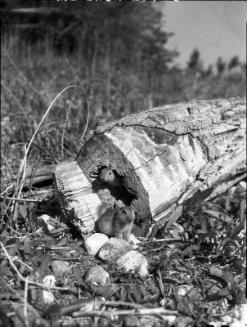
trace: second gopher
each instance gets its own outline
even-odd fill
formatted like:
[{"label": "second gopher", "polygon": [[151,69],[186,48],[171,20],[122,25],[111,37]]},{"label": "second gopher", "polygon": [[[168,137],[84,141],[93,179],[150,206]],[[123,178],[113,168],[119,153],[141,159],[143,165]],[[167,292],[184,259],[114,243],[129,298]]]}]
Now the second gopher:
[{"label": "second gopher", "polygon": [[103,168],[99,175],[100,180],[114,187],[121,188],[123,187],[120,179],[114,171],[109,168]]},{"label": "second gopher", "polygon": [[95,226],[97,232],[103,233],[111,237],[123,238],[125,240],[129,242],[130,236],[131,231],[135,217],[134,209],[132,207],[124,206],[124,207],[113,209],[115,208],[108,208],[99,218],[96,222]]}]

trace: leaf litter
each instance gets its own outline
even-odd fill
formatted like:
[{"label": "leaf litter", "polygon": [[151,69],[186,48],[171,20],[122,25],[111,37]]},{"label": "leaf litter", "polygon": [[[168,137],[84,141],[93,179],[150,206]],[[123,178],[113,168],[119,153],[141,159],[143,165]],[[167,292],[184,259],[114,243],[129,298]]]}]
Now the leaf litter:
[{"label": "leaf litter", "polygon": [[[2,304],[0,309],[3,314],[2,322],[7,322],[11,326],[77,326],[81,324],[91,326],[140,326],[144,324],[151,326],[205,326],[213,321],[223,322],[241,320],[241,307],[245,302],[245,270],[246,266],[245,211],[242,207],[245,193],[239,191],[245,182],[243,181],[232,190],[212,201],[203,204],[199,210],[185,213],[168,231],[163,232],[155,239],[142,241],[139,250],[147,258],[149,265],[149,275],[145,279],[130,273],[123,273],[117,270],[114,264],[105,264],[97,258],[88,255],[83,246],[83,239],[72,229],[63,223],[59,204],[53,196],[29,207],[29,202],[23,202],[16,213],[16,224],[11,226],[6,209],[1,230],[0,280],[2,292],[0,296]],[[110,284],[96,287],[93,291],[85,282],[85,275],[88,269],[95,265],[101,265],[110,275]]]}]

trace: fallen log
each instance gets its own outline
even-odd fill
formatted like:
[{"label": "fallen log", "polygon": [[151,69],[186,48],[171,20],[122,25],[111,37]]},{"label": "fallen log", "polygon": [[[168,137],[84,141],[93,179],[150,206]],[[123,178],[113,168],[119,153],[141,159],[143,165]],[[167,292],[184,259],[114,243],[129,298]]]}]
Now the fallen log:
[{"label": "fallen log", "polygon": [[[146,111],[127,116],[99,127],[86,138],[83,146],[78,153],[75,161],[60,164],[55,167],[55,178],[59,196],[66,216],[79,228],[82,233],[89,233],[93,231],[95,222],[99,216],[101,207],[105,205],[113,205],[118,201],[126,205],[132,205],[136,212],[136,224],[140,229],[142,236],[146,234],[151,225],[155,223],[155,230],[165,225],[169,225],[180,216],[185,208],[199,204],[204,200],[225,190],[224,185],[234,184],[246,176],[246,155],[245,151],[246,123],[246,99],[232,98],[173,104],[162,106]],[[121,183],[121,187],[114,187],[98,178],[105,167],[111,169]]]}]

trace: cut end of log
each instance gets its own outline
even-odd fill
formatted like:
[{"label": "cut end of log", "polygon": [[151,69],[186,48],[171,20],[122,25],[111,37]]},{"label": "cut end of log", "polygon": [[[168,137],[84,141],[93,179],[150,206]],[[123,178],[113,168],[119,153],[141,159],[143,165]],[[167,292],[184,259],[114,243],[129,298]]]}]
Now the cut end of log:
[{"label": "cut end of log", "polygon": [[[132,143],[130,135],[127,139],[126,134],[122,135],[118,134],[121,130],[117,130],[117,133],[114,137],[118,137],[122,141],[121,145],[116,143],[112,138],[113,134],[109,133],[92,139],[90,141],[90,147],[86,146],[81,153],[80,157],[78,159],[78,164],[84,172],[86,176],[91,182],[95,190],[104,203],[105,201],[104,196],[106,195],[100,190],[105,188],[110,191],[115,201],[121,200],[126,205],[133,205],[137,213],[137,222],[140,223],[148,220],[150,221],[152,216],[150,211],[148,194],[143,186],[134,166],[133,161],[129,160],[128,153],[126,152],[135,152],[135,148]],[[118,177],[121,181],[123,187],[119,189],[115,188],[100,182],[98,177],[103,168],[110,168]],[[137,161],[138,159],[138,154],[133,153]],[[96,178],[92,178],[91,176],[96,176]]]},{"label": "cut end of log", "polygon": [[[123,205],[134,206],[135,201],[137,201],[136,195],[127,191],[124,187],[120,189],[112,187],[101,181],[98,177],[94,178],[90,178],[87,173],[86,175],[75,160],[71,162],[68,162],[57,165],[55,172],[55,178],[57,191],[60,202],[63,209],[65,220],[77,228],[82,235],[88,234],[94,231],[95,227],[95,223],[99,217],[107,207],[119,206]],[[134,228],[138,233],[138,227]],[[101,168],[99,167],[99,173]]]},{"label": "cut end of log", "polygon": [[79,229],[82,234],[87,234],[93,231],[95,222],[98,217],[98,207],[102,204],[99,198],[95,192],[93,192],[92,186],[76,162],[72,161],[73,162],[65,162],[58,165],[55,170],[55,178],[58,195],[62,207],[64,212],[65,219],[71,223]]}]

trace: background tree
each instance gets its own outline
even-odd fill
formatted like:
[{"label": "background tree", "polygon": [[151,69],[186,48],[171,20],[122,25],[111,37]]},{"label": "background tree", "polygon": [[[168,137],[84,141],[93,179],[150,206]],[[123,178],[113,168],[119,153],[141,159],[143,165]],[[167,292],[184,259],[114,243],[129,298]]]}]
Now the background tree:
[{"label": "background tree", "polygon": [[220,56],[217,60],[216,64],[217,72],[218,75],[221,76],[225,70],[226,66],[226,64]]},{"label": "background tree", "polygon": [[[23,26],[18,33],[20,42],[38,46],[42,54],[48,48],[52,48],[57,55],[73,57],[73,61],[79,63],[82,68],[82,74],[88,79],[87,92],[95,97],[95,79],[105,79],[107,84],[105,93],[103,97],[104,106],[110,107],[113,111],[117,107],[115,103],[111,105],[112,92],[120,76],[122,84],[119,91],[120,95],[132,92],[133,86],[130,81],[132,75],[135,82],[135,88],[152,98],[152,103],[157,103],[155,96],[159,91],[164,76],[168,71],[168,65],[172,64],[178,53],[167,49],[166,44],[173,33],[167,33],[163,28],[162,13],[150,3],[139,4],[135,2],[111,2],[107,3],[97,2],[74,2],[73,6],[67,2],[36,1],[34,6],[33,1],[18,0],[10,3],[4,14],[6,18],[4,24],[5,30],[10,31],[13,25]],[[134,110],[132,103],[128,103],[130,111]],[[126,105],[126,99],[119,99],[119,106],[123,101]],[[25,28],[26,25],[32,25],[36,28]],[[129,82],[125,77],[129,76]]]},{"label": "background tree", "polygon": [[194,49],[190,56],[189,60],[187,64],[187,68],[192,71],[197,72],[201,70],[202,70],[203,67],[199,50],[198,49]]},{"label": "background tree", "polygon": [[235,68],[240,66],[240,64],[239,57],[237,56],[233,56],[230,60],[228,66],[228,70],[230,71]]}]

